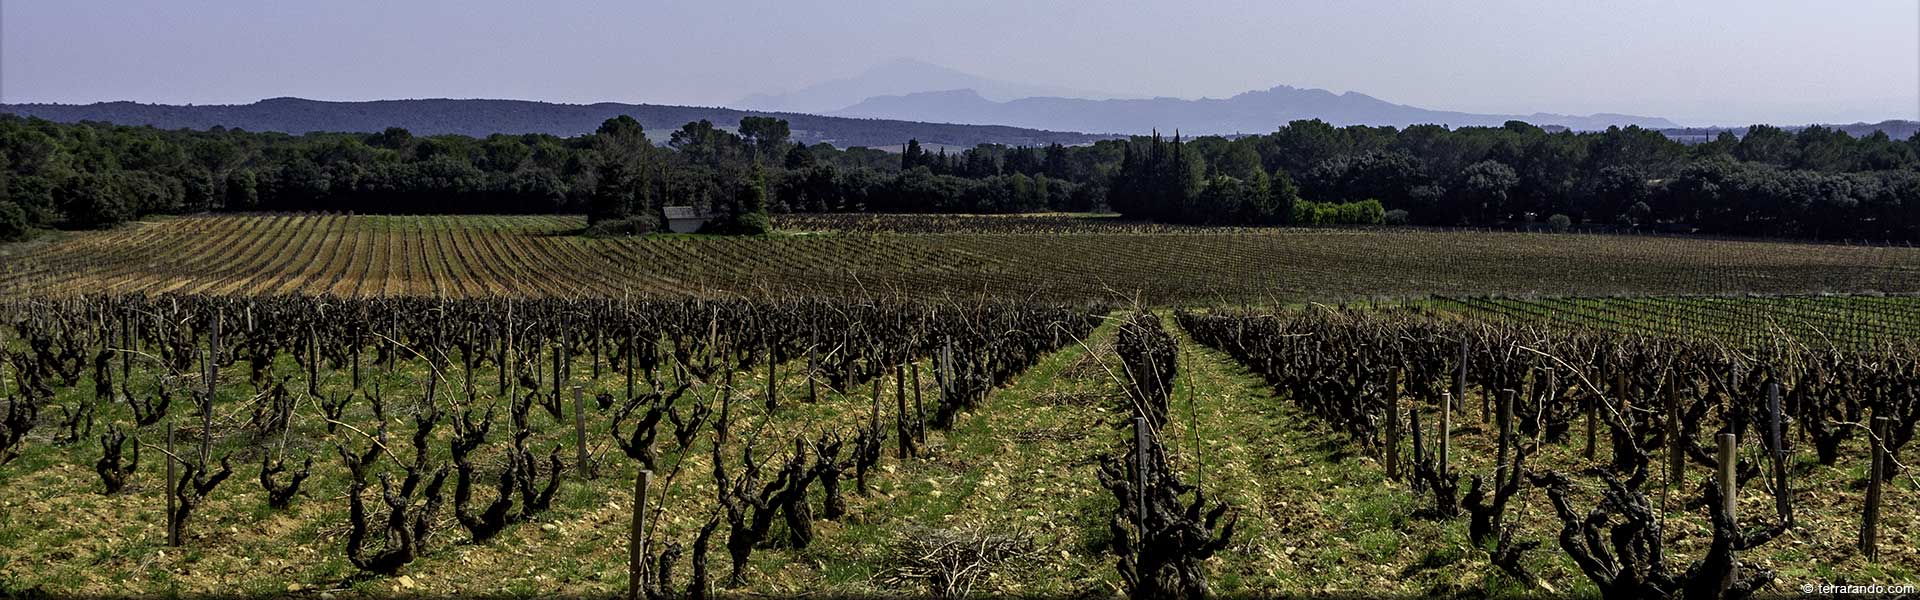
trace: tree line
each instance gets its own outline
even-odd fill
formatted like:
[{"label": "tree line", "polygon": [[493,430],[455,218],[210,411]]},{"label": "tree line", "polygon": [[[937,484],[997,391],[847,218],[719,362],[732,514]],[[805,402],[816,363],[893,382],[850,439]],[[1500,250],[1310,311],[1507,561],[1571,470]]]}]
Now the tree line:
[{"label": "tree line", "polygon": [[1135,219],[1198,224],[1294,224],[1379,223],[1448,226],[1572,225],[1791,237],[1905,239],[1920,237],[1920,135],[1900,142],[1880,133],[1858,138],[1823,126],[1792,131],[1761,125],[1691,146],[1636,126],[1596,132],[1551,131],[1516,121],[1501,127],[1336,127],[1317,120],[1293,121],[1268,134],[1168,139],[1157,134],[1077,146],[926,148],[911,139],[899,151],[796,144],[787,121],[749,116],[730,129],[705,120],[688,123],[656,140],[632,118],[614,117],[587,135],[416,136],[398,127],[375,133],[316,133],[297,136],[230,129],[166,130],[91,122],[70,125],[0,114],[0,237],[16,238],[36,228],[103,228],[144,214],[213,211],[347,211],[381,213],[584,213],[601,230],[639,232],[657,228],[664,206],[690,206],[715,216],[717,231],[763,231],[765,212],[995,213],[1111,210]]}]

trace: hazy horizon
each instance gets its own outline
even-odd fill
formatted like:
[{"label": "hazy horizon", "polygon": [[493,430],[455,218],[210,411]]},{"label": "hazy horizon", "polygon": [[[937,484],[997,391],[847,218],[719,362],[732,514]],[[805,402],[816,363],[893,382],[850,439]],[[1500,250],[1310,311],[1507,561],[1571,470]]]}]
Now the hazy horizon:
[{"label": "hazy horizon", "polygon": [[1365,4],[1221,2],[1197,8],[1167,3],[1109,8],[1065,1],[959,6],[935,2],[635,4],[589,7],[576,3],[529,5],[495,0],[412,2],[396,6],[358,0],[317,5],[267,5],[221,0],[187,2],[75,0],[0,5],[0,102],[234,104],[287,96],[326,100],[429,98],[500,98],[577,103],[611,102],[727,106],[750,94],[787,92],[901,59],[919,60],[995,80],[1143,97],[1220,98],[1279,85],[1355,92],[1422,108],[1490,113],[1616,113],[1668,118],[1685,125],[1795,124],[1920,119],[1920,2],[1877,0],[1831,6],[1786,2],[1694,2],[1675,7],[1647,1],[1607,3],[1492,1],[1467,7],[1398,1]]}]

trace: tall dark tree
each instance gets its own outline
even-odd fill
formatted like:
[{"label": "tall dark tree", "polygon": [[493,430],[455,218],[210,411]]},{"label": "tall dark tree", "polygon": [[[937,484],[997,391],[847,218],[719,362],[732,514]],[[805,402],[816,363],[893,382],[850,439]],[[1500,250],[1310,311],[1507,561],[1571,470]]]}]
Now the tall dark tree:
[{"label": "tall dark tree", "polygon": [[793,143],[788,149],[783,158],[783,167],[790,171],[806,169],[815,165],[817,161],[812,151],[803,144]]},{"label": "tall dark tree", "polygon": [[782,149],[786,146],[792,134],[787,120],[770,117],[747,116],[741,118],[738,127],[739,135],[752,154],[752,162],[756,163],[783,159]]},{"label": "tall dark tree", "polygon": [[56,198],[70,225],[82,228],[98,228],[116,225],[135,216],[136,207],[129,203],[129,198],[117,174],[102,174],[84,173],[70,179],[57,189]]},{"label": "tall dark tree", "polygon": [[679,151],[689,163],[714,167],[724,166],[729,161],[734,159],[741,144],[739,138],[733,134],[717,128],[710,121],[704,120],[688,123],[670,135],[669,146]]},{"label": "tall dark tree", "polygon": [[635,180],[630,167],[624,161],[609,161],[602,164],[598,170],[591,208],[588,215],[590,225],[603,221],[625,219],[631,217],[639,203]]},{"label": "tall dark tree", "polygon": [[1519,178],[1512,168],[1498,161],[1484,160],[1467,166],[1460,174],[1458,182],[1450,188],[1456,195],[1455,208],[1463,214],[1471,215],[1478,221],[1513,220],[1521,207],[1509,201],[1509,193],[1519,184]]},{"label": "tall dark tree", "polygon": [[920,166],[924,166],[928,158],[917,139],[910,139],[903,148],[900,159],[900,170],[908,171]]}]

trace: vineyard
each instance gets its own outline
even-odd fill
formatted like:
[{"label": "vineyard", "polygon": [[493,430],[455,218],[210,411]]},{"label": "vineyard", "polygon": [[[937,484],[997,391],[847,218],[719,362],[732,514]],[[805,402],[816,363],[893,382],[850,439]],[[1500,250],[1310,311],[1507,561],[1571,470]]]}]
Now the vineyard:
[{"label": "vineyard", "polygon": [[1448,298],[1410,303],[1440,311],[1506,321],[1640,335],[1714,339],[1747,347],[1788,340],[1809,346],[1848,346],[1920,338],[1920,297],[1857,295],[1851,296],[1757,296],[1753,297],[1673,296],[1599,298]]},{"label": "vineyard", "polygon": [[[1198,342],[1233,356],[1359,452],[1376,459],[1388,478],[1405,482],[1414,499],[1414,519],[1466,520],[1469,542],[1504,579],[1537,590],[1577,578],[1543,576],[1531,554],[1545,552],[1567,558],[1600,598],[1737,597],[1767,593],[1783,575],[1850,578],[1849,565],[1880,577],[1913,580],[1915,538],[1907,525],[1886,527],[1895,512],[1911,512],[1912,504],[1888,499],[1891,478],[1904,477],[1907,494],[1913,489],[1912,472],[1898,457],[1920,421],[1920,352],[1904,341],[1857,352],[1780,343],[1750,353],[1710,341],[1565,332],[1472,320],[1437,319],[1425,311],[1180,314],[1177,320]],[[1464,453],[1454,436],[1467,437]]]},{"label": "vineyard", "polygon": [[[1920,292],[1920,249],[1671,238],[1393,230],[1267,229],[1204,233],[1130,225],[1066,225],[1050,236],[1018,225],[1006,232],[984,224],[1023,222],[1014,217],[970,217],[967,233],[804,233],[758,238],[665,237],[637,239],[590,239],[572,235],[585,225],[575,217],[395,217],[291,214],[241,217],[188,217],[87,234],[6,254],[0,289],[15,297],[53,297],[80,294],[484,298],[970,298],[995,297],[1078,304],[1140,301],[1156,305],[1202,305],[1445,296],[1899,293]],[[830,221],[835,217],[813,217],[789,222]]]},{"label": "vineyard", "polygon": [[1920,302],[1920,256],[1910,249],[1659,238],[1414,231],[1252,229],[1221,231],[1033,218],[786,218],[775,237],[585,239],[577,217],[187,216],[0,251],[0,595],[553,595],[642,598],[823,594],[847,595],[1185,597],[1308,594],[1468,597],[1732,598],[1790,593],[1806,583],[1900,584],[1920,579],[1920,483],[1910,459],[1920,408]]},{"label": "vineyard", "polygon": [[[1255,226],[1206,226],[1158,223],[1126,220],[1113,215],[1085,215],[1069,213],[1034,213],[994,215],[935,214],[815,213],[778,214],[773,220],[779,229],[790,231],[849,233],[936,234],[1029,234],[1052,235],[1071,233],[1082,234],[1238,234],[1281,231],[1277,227]],[[1293,232],[1307,231],[1295,228]]]},{"label": "vineyard", "polygon": [[[473,549],[500,549],[499,561],[530,548],[603,555],[624,540],[627,519],[645,523],[649,594],[746,586],[756,548],[776,548],[790,557],[813,543],[816,495],[824,531],[881,520],[850,514],[903,492],[913,481],[871,484],[883,459],[918,459],[991,391],[1055,349],[1087,336],[1098,321],[1092,313],[1026,304],[847,306],[812,303],[541,301],[330,301],[162,296],[35,301],[33,308],[11,307],[7,428],[0,454],[8,462],[6,581],[29,575],[84,578],[79,590],[26,582],[65,591],[136,593],[174,588],[209,591],[209,574],[231,583],[249,557],[271,557],[258,578],[358,582],[353,573],[395,577],[458,586]],[[98,489],[68,477],[68,454],[91,453]],[[179,546],[201,549],[170,568],[154,568],[152,552]],[[642,469],[658,478],[639,509],[631,486]],[[726,552],[724,577],[707,575],[710,545]],[[591,586],[603,576],[594,572],[566,586]],[[103,565],[113,576],[97,580],[90,572]],[[503,589],[434,587],[445,592]],[[81,541],[87,530],[115,532]]]}]

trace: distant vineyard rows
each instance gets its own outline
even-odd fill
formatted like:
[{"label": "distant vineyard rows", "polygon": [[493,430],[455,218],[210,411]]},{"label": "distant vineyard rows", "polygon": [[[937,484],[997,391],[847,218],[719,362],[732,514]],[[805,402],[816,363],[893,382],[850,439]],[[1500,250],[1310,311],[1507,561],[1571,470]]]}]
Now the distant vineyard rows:
[{"label": "distant vineyard rows", "polygon": [[1661,297],[1629,298],[1445,298],[1428,304],[1438,310],[1522,324],[1539,324],[1609,332],[1681,338],[1706,338],[1751,347],[1774,341],[1787,341],[1809,346],[1850,345],[1915,339],[1920,336],[1920,297],[1902,296]]},{"label": "distant vineyard rows", "polygon": [[[1012,223],[1010,233],[889,234],[805,233],[755,238],[664,238],[592,239],[571,235],[584,225],[578,217],[389,217],[289,214],[189,217],[69,238],[9,252],[0,273],[0,294],[17,297],[86,294],[489,298],[773,297],[1010,297],[1073,303],[1134,301],[1176,305],[1321,301],[1473,295],[1694,295],[1739,293],[1920,292],[1920,250],[1664,238],[1501,233],[1273,229],[1201,234],[1117,225],[1112,232],[1022,235],[1044,225]],[[982,224],[962,231],[995,231]]]}]

